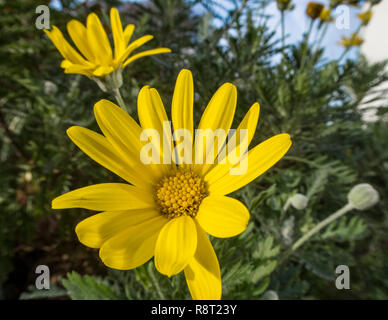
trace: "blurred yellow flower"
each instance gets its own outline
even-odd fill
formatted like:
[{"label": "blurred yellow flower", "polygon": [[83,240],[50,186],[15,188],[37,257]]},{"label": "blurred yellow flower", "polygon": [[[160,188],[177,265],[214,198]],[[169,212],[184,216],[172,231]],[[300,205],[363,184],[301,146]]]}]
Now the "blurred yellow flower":
[{"label": "blurred yellow flower", "polygon": [[359,19],[361,20],[362,24],[367,25],[372,17],[373,14],[371,10],[369,10],[364,12],[363,12],[359,14],[358,15]]},{"label": "blurred yellow flower", "polygon": [[110,12],[110,19],[113,36],[114,48],[114,54],[107,35],[97,15],[94,13],[88,14],[86,27],[80,22],[76,20],[71,20],[67,25],[67,30],[71,38],[79,51],[75,50],[66,40],[60,30],[54,25],[51,31],[43,30],[45,32],[64,58],[61,64],[66,73],[72,74],[80,74],[92,77],[102,77],[111,73],[116,70],[124,68],[134,61],[145,56],[171,52],[169,48],[158,48],[141,52],[134,55],[130,56],[133,51],[152,39],[153,35],[146,35],[130,43],[131,37],[135,28],[133,24],[128,25],[123,29],[117,8],[112,8]]},{"label": "blurred yellow flower", "polygon": [[[100,248],[99,255],[104,264],[111,268],[123,270],[133,269],[145,263],[153,257],[156,269],[161,273],[170,277],[183,271],[193,299],[220,299],[222,290],[220,269],[217,257],[207,234],[222,238],[236,236],[245,230],[249,219],[249,211],[242,202],[226,196],[251,182],[278,162],[291,146],[290,135],[279,133],[247,151],[256,130],[260,108],[258,103],[254,103],[234,133],[237,143],[226,142],[228,154],[214,153],[215,141],[200,145],[189,139],[188,150],[195,152],[195,161],[191,162],[192,156],[190,151],[189,162],[181,161],[182,154],[173,148],[171,127],[164,124],[169,121],[158,91],[147,86],[141,89],[138,98],[138,114],[140,125],[124,111],[110,101],[101,100],[94,107],[95,116],[103,135],[78,126],[71,127],[67,132],[71,140],[90,157],[129,183],[105,183],[84,187],[59,196],[52,201],[52,209],[83,208],[102,212],[81,221],[75,228],[80,242],[89,247]],[[225,82],[215,93],[206,108],[199,123],[199,130],[214,132],[221,129],[228,132],[232,124],[236,108],[237,92],[234,85]],[[173,95],[171,111],[174,133],[183,130],[193,137],[193,111],[194,89],[192,74],[189,70],[182,70],[177,79]],[[139,140],[144,129],[155,129],[164,142],[154,144],[158,155],[171,158],[175,154],[178,159],[177,164],[163,161],[147,164],[142,161],[140,156],[143,146],[152,142]],[[237,152],[250,162],[245,173],[231,175],[229,170],[241,166],[230,158]],[[218,145],[223,144],[227,139],[218,137]],[[210,153],[212,160],[219,159],[218,163],[208,163]],[[239,143],[242,136],[245,142]]]},{"label": "blurred yellow flower", "polygon": [[331,10],[326,8],[324,8],[321,12],[321,13],[319,17],[320,20],[326,22],[330,21],[331,19]]},{"label": "blurred yellow flower", "polygon": [[306,13],[307,15],[313,20],[319,17],[321,13],[325,6],[320,3],[314,2],[310,2],[307,4]]},{"label": "blurred yellow flower", "polygon": [[348,38],[342,35],[342,41],[340,42],[340,46],[341,45],[348,48],[351,47],[356,46],[360,46],[363,42],[364,40],[359,36],[358,36],[354,33]]}]

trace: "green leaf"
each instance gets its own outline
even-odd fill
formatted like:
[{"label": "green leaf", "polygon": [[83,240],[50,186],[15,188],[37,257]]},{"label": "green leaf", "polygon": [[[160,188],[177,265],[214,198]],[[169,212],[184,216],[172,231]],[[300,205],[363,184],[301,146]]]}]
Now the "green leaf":
[{"label": "green leaf", "polygon": [[252,282],[256,283],[256,282],[269,275],[270,275],[275,268],[277,264],[277,261],[273,260],[273,261],[268,262],[261,265],[257,268],[254,271],[252,275]]},{"label": "green leaf", "polygon": [[73,271],[72,273],[67,273],[67,279],[62,279],[62,283],[66,289],[70,297],[74,300],[116,300],[120,298],[117,295],[105,280],[99,279],[96,277],[87,275],[83,276],[79,275],[78,273]]}]

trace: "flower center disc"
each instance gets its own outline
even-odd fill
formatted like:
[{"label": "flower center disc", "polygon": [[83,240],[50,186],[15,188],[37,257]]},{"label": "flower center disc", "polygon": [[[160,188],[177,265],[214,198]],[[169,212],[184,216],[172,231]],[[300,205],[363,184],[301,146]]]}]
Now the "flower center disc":
[{"label": "flower center disc", "polygon": [[185,215],[195,217],[197,213],[200,204],[203,198],[207,196],[207,192],[205,183],[199,176],[192,172],[180,169],[175,171],[170,175],[163,177],[156,187],[156,201],[160,208],[162,214],[166,214],[169,219]]}]

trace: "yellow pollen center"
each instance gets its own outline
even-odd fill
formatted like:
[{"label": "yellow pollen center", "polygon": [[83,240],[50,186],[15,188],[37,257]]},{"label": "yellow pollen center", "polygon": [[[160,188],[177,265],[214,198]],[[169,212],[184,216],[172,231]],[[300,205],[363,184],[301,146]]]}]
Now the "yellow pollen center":
[{"label": "yellow pollen center", "polygon": [[179,169],[180,170],[175,171],[170,175],[163,177],[156,187],[156,201],[160,208],[162,214],[166,214],[169,219],[185,215],[195,217],[197,213],[200,204],[203,198],[207,196],[207,192],[205,183],[199,176],[192,172]]}]

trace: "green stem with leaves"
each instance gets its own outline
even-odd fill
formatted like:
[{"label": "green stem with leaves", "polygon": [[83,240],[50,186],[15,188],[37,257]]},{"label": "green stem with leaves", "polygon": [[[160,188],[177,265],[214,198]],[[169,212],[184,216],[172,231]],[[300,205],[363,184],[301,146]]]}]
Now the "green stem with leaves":
[{"label": "green stem with leaves", "polygon": [[284,262],[287,258],[307,241],[322,229],[354,208],[352,204],[349,203],[319,223],[295,242],[279,261],[279,265]]},{"label": "green stem with leaves", "polygon": [[283,61],[285,58],[285,50],[284,52],[285,46],[285,17],[284,10],[281,10],[281,31],[282,45],[282,49]]}]

